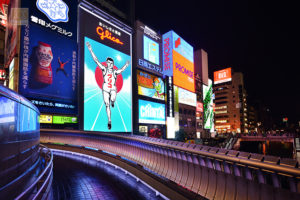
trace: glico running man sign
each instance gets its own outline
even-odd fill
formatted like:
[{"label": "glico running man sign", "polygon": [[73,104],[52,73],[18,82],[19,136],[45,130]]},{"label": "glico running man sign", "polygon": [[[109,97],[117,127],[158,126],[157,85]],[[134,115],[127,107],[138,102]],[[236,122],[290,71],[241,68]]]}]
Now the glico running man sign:
[{"label": "glico running man sign", "polygon": [[[113,19],[108,21],[103,16],[97,15],[80,6],[79,12],[80,24],[80,65],[84,72],[83,89],[84,93],[83,102],[83,112],[84,116],[83,123],[83,129],[87,131],[120,132],[132,132],[132,98],[131,85],[132,81],[131,68],[131,29],[124,30],[114,23],[112,23]],[[122,22],[115,21],[120,24]]]}]

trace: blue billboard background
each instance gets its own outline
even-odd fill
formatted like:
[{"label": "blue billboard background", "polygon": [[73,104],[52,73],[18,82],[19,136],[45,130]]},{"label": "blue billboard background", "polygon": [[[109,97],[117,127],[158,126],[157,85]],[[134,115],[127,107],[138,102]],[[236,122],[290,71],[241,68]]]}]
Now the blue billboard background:
[{"label": "blue billboard background", "polygon": [[159,124],[165,124],[165,105],[163,104],[147,101],[139,99],[139,123]]},{"label": "blue billboard background", "polygon": [[102,90],[99,86],[97,82],[95,77],[95,73],[97,66],[90,53],[86,45],[87,42],[89,42],[99,62],[105,62],[107,57],[110,57],[114,59],[114,64],[117,68],[121,68],[125,65],[126,61],[132,61],[130,56],[91,39],[87,37],[84,37],[84,107],[84,130],[91,131],[116,132],[132,132],[132,110],[131,77],[131,65],[128,66],[117,79],[122,75],[123,79],[123,85],[121,90],[117,94],[115,104],[113,108],[111,105],[111,120],[112,126],[110,130],[108,128],[108,119],[106,111],[106,107],[103,98]]},{"label": "blue billboard background", "polygon": [[[51,31],[44,29],[40,26],[29,24],[29,26],[22,27],[21,45],[20,52],[20,77],[19,92],[30,100],[38,107],[41,112],[72,114],[77,114],[77,81],[78,77],[77,60],[77,44],[75,41],[60,35],[55,34]],[[42,83],[39,77],[39,63],[37,54],[39,45],[41,42],[46,45],[50,46],[53,58],[48,69],[48,83]],[[65,63],[63,69],[61,69],[61,63]],[[50,55],[47,53],[46,57]]]},{"label": "blue billboard background", "polygon": [[144,49],[144,59],[145,59],[155,64],[159,65],[159,44],[156,42],[145,36],[144,37],[144,45],[143,43]]}]

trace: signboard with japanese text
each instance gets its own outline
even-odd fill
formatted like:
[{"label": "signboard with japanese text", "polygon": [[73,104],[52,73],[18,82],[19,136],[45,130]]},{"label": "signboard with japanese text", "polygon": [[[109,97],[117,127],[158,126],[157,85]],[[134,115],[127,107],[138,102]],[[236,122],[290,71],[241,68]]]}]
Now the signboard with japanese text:
[{"label": "signboard with japanese text", "polygon": [[24,96],[31,100],[34,100],[34,104],[39,108],[40,112],[71,114],[77,114],[77,89],[78,85],[77,52],[77,46],[76,42],[68,38],[52,32],[37,25],[31,24],[22,28],[20,55],[19,82],[19,92]]},{"label": "signboard with japanese text", "polygon": [[194,67],[193,47],[190,45],[173,31],[169,31],[169,32],[163,35],[163,42],[162,40],[163,46],[163,74],[169,76],[173,76],[174,85],[175,85],[195,93]]},{"label": "signboard with japanese text", "polygon": [[22,1],[21,7],[29,9],[29,14],[28,18],[29,22],[36,25],[48,30],[48,31],[53,32],[71,39],[76,40],[77,38],[77,0],[57,0],[53,1],[47,0],[37,0],[31,1]]},{"label": "signboard with japanese text", "polygon": [[165,87],[163,79],[159,77],[154,76],[145,72],[138,70],[137,71],[137,76],[138,90],[138,94],[156,99],[164,100],[165,98]]},{"label": "signboard with japanese text", "polygon": [[130,28],[126,29],[122,29],[120,25],[117,25],[106,19],[111,16],[104,16],[91,13],[84,5],[80,5],[79,14],[80,23],[79,36],[81,53],[80,56],[80,66],[84,74],[83,83],[83,129],[87,131],[118,132],[132,132],[132,82],[131,51],[132,37]]},{"label": "signboard with japanese text", "polygon": [[21,27],[20,65],[19,69],[20,73],[19,80],[19,92],[30,100],[39,108],[40,112],[49,113],[74,114],[78,113],[77,95],[78,85],[78,71],[77,62],[78,58],[77,47],[77,3],[64,0],[57,0],[52,2],[47,0],[38,0],[36,1],[22,1],[22,7],[28,8],[29,12],[29,24]]},{"label": "signboard with japanese text", "polygon": [[165,119],[166,121],[165,114],[165,105],[163,104],[147,101],[139,99],[139,123],[158,124],[165,124]]},{"label": "signboard with japanese text", "polygon": [[232,80],[231,69],[232,68],[227,68],[222,70],[216,71],[214,73],[214,84],[218,84],[231,81]]},{"label": "signboard with japanese text", "polygon": [[136,38],[137,52],[136,50],[137,58],[137,67],[149,72],[153,73],[157,75],[162,76],[162,71],[161,50],[161,35],[160,35],[150,28],[139,21],[137,21],[136,24]]}]

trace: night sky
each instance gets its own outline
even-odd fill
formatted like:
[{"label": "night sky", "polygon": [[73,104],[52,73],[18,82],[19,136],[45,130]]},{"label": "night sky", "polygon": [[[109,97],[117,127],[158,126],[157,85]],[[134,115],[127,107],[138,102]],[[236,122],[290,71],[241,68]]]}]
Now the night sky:
[{"label": "night sky", "polygon": [[155,30],[163,34],[172,29],[184,39],[193,46],[195,50],[201,48],[208,52],[209,74],[213,79],[213,71],[228,67],[232,67],[235,72],[243,72],[246,89],[250,98],[260,100],[263,104],[267,105],[276,121],[282,120],[282,117],[288,117],[290,121],[300,121],[300,88],[300,77],[297,73],[299,66],[299,39],[300,33],[295,31],[300,24],[300,17],[298,7],[290,2],[280,1],[282,2],[253,0],[231,1],[233,0],[222,1],[210,0],[212,1],[192,0],[179,1],[165,0],[154,0],[148,1],[140,0],[136,0],[136,19],[140,19],[144,23]]}]

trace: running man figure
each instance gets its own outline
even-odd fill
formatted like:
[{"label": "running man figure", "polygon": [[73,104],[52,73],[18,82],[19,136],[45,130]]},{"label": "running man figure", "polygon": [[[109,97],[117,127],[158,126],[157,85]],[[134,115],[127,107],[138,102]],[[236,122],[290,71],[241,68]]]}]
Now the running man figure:
[{"label": "running man figure", "polygon": [[116,84],[117,76],[123,72],[129,65],[130,62],[128,60],[126,63],[121,69],[116,69],[118,70],[113,69],[114,65],[114,61],[113,59],[109,57],[106,59],[106,63],[107,67],[106,67],[100,63],[98,59],[94,53],[91,46],[89,42],[86,43],[86,44],[95,62],[100,68],[102,70],[103,76],[103,83],[102,90],[104,102],[106,107],[106,111],[108,119],[108,129],[110,130],[112,125],[111,124],[111,114],[110,103],[112,107],[114,107],[114,103],[116,100],[117,91]]},{"label": "running man figure", "polygon": [[58,57],[58,61],[60,65],[60,66],[61,67],[57,68],[56,73],[58,73],[58,71],[63,71],[63,73],[66,74],[64,75],[68,77],[68,75],[64,68],[65,64],[66,64],[70,61],[69,60],[63,63],[62,61],[61,63],[60,57]]}]

